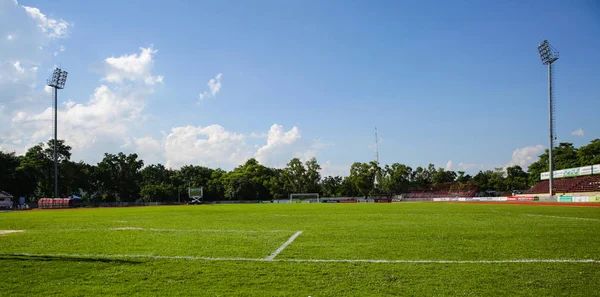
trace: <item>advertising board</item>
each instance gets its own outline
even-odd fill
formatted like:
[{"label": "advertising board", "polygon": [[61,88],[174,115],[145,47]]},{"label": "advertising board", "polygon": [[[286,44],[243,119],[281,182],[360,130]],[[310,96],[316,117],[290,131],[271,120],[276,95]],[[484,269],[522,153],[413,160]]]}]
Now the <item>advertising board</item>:
[{"label": "advertising board", "polygon": [[589,197],[587,196],[573,196],[572,198],[572,202],[589,202]]},{"label": "advertising board", "polygon": [[570,196],[560,196],[558,201],[561,202],[572,202],[573,200],[572,198],[574,197]]},{"label": "advertising board", "polygon": [[[600,164],[596,164],[598,165],[593,165],[581,167],[558,170],[553,171],[553,177],[556,178],[570,177],[581,176],[596,174],[600,174]],[[549,180],[549,172],[544,172],[540,174],[540,180]]]}]

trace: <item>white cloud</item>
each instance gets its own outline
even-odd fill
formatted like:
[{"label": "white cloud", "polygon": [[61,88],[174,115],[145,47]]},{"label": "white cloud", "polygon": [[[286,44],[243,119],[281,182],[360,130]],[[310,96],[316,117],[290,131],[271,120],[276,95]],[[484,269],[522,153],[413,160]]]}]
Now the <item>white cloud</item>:
[{"label": "white cloud", "polygon": [[138,54],[123,55],[119,57],[110,57],[105,59],[106,67],[107,65],[106,75],[103,79],[109,82],[118,83],[122,83],[127,80],[129,81],[136,82],[142,81],[148,85],[153,85],[157,83],[163,83],[164,76],[152,76],[151,72],[153,67],[154,61],[153,57],[158,51],[150,47],[146,48],[140,47],[141,52]]},{"label": "white cloud", "polygon": [[208,96],[208,97],[212,97],[214,98],[221,88],[221,79],[223,75],[222,73],[218,73],[215,78],[209,80],[207,84],[208,88],[209,86],[209,91],[205,91],[199,95],[199,99],[202,100]]},{"label": "white cloud", "polygon": [[322,177],[331,176],[340,176],[344,177],[349,175],[349,173],[351,165],[339,165],[333,164],[331,160],[327,160],[327,161],[321,164],[321,173]]},{"label": "white cloud", "polygon": [[453,162],[454,161],[450,160],[446,163],[445,168],[445,170],[448,171],[452,171],[453,169]]},{"label": "white cloud", "polygon": [[198,164],[207,166],[225,163],[235,165],[240,164],[246,160],[250,156],[247,145],[244,140],[244,135],[228,131],[223,127],[219,125],[212,125],[204,127],[189,126],[172,128],[170,133],[166,136],[165,145],[165,150],[166,166],[172,168],[178,168],[184,165]]},{"label": "white cloud", "polygon": [[[58,109],[58,125],[61,139],[65,139],[75,150],[87,148],[95,144],[97,140],[106,138],[121,139],[125,137],[130,127],[142,120],[141,113],[144,107],[144,100],[148,93],[144,91],[128,88],[113,90],[106,85],[102,85],[96,89],[88,102],[84,104],[68,101]],[[32,144],[47,140],[52,132],[52,111],[50,107],[39,113],[18,112],[12,119],[13,125],[13,134],[25,139],[27,143]]]},{"label": "white cloud", "polygon": [[525,169],[532,163],[536,161],[539,155],[544,152],[545,147],[540,144],[533,146],[528,146],[514,150],[512,154],[512,159],[507,165],[507,167],[510,166],[518,165]]},{"label": "white cloud", "polygon": [[138,154],[141,159],[144,160],[145,165],[155,164],[159,163],[163,163],[164,153],[164,146],[157,140],[151,137],[143,137],[139,138],[134,138],[134,143],[135,145],[134,152]]},{"label": "white cloud", "polygon": [[333,143],[326,143],[319,139],[314,139],[308,148],[304,150],[301,149],[303,148],[298,148],[297,147],[298,151],[295,156],[305,162],[306,161],[314,157],[317,157],[319,151],[326,148],[330,147],[334,145]]},{"label": "white cloud", "polygon": [[57,38],[68,38],[70,24],[63,20],[58,20],[46,17],[39,9],[34,7],[22,6],[30,17],[34,19],[38,22],[38,25],[45,34],[52,39]]},{"label": "white cloud", "polygon": [[[0,36],[5,36],[10,42],[4,46],[0,46],[0,90],[2,90],[2,100],[12,113],[27,108],[39,107],[42,100],[43,93],[39,89],[35,89],[36,84],[39,80],[37,76],[38,68],[51,57],[51,51],[55,46],[56,38],[50,37],[49,32],[53,36],[55,31],[52,26],[64,27],[61,22],[46,18],[37,8],[27,7],[22,7],[15,3],[4,0],[0,2]],[[9,132],[3,130],[8,127],[4,122],[9,121],[12,116],[0,119],[0,133],[5,135]],[[58,29],[60,33],[66,36],[66,30]]]},{"label": "white cloud", "polygon": [[26,71],[21,67],[20,62],[21,61],[16,61],[13,65],[13,66],[19,74],[20,73],[24,73]]},{"label": "white cloud", "polygon": [[571,135],[576,136],[582,137],[585,136],[584,130],[581,128],[580,128],[576,130],[571,133]]},{"label": "white cloud", "polygon": [[268,134],[266,133],[260,133],[252,132],[250,135],[251,138],[267,138]]},{"label": "white cloud", "polygon": [[44,92],[49,93],[51,93],[53,89],[52,87],[46,85],[45,87],[44,85]]},{"label": "white cloud", "polygon": [[[315,139],[308,148],[299,143],[301,136],[298,128],[294,127],[285,132],[282,125],[273,124],[267,134],[267,144],[260,146],[247,144],[246,140],[264,134],[262,133],[253,133],[246,135],[229,131],[219,125],[215,124],[206,127],[198,126],[173,127],[170,133],[166,134],[163,143],[164,156],[166,161],[166,166],[172,168],[178,168],[184,165],[199,165],[228,168],[238,166],[253,156],[263,165],[281,167],[293,157],[299,157],[306,160],[317,155],[317,151],[331,145]],[[159,153],[155,142],[153,143],[154,155]]]},{"label": "white cloud", "polygon": [[301,133],[299,129],[295,126],[285,133],[282,125],[273,124],[270,129],[268,133],[267,139],[267,143],[263,146],[259,148],[255,154],[255,158],[262,164],[269,164],[270,160],[274,155],[282,153],[281,148],[292,145],[301,138]]}]

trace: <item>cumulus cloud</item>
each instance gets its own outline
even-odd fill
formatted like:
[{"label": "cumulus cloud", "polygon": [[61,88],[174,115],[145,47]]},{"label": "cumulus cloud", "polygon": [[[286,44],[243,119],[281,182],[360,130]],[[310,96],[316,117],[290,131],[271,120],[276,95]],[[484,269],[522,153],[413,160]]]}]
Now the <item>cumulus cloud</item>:
[{"label": "cumulus cloud", "polygon": [[68,38],[70,24],[62,19],[58,20],[46,17],[39,9],[34,7],[22,6],[30,17],[34,19],[38,22],[38,25],[41,29],[48,37],[53,38]]},{"label": "cumulus cloud", "polygon": [[518,148],[513,151],[511,161],[506,165],[511,166],[518,165],[526,169],[531,163],[535,162],[540,154],[544,152],[545,147],[540,144],[533,146],[527,146],[522,148]]},{"label": "cumulus cloud", "polygon": [[134,137],[133,142],[133,151],[144,161],[145,165],[155,164],[160,163],[164,163],[164,147],[162,143],[152,137],[142,137],[140,138]]},{"label": "cumulus cloud", "polygon": [[285,132],[282,125],[273,124],[270,129],[267,136],[267,143],[258,149],[255,154],[255,158],[262,164],[269,164],[271,158],[273,158],[275,153],[280,153],[282,152],[281,148],[287,146],[292,145],[301,138],[301,133],[299,129],[295,126],[291,129],[289,131]]},{"label": "cumulus cloud", "polygon": [[446,163],[445,168],[445,170],[448,171],[452,171],[453,169],[453,162],[454,161],[450,160]]},{"label": "cumulus cloud", "polygon": [[348,164],[344,165],[333,164],[332,160],[327,160],[327,161],[321,164],[321,173],[322,177],[331,176],[348,176],[349,174],[351,165]]},{"label": "cumulus cloud", "polygon": [[[20,6],[16,3],[11,1],[0,1],[0,36],[7,38],[0,40],[0,53],[0,90],[2,90],[2,101],[7,106],[6,110],[12,113],[27,107],[38,106],[43,94],[36,86],[38,68],[51,57],[51,52],[56,46],[57,38],[67,36],[69,26],[66,21],[48,18],[36,8]],[[6,121],[10,121],[11,117],[0,118],[0,134],[7,134],[2,128],[7,127]]]},{"label": "cumulus cloud", "polygon": [[199,95],[199,99],[202,100],[208,97],[212,97],[214,98],[221,88],[221,79],[223,75],[222,73],[218,73],[215,77],[215,78],[210,79],[207,84],[209,91],[205,91]]},{"label": "cumulus cloud", "polygon": [[110,57],[105,59],[106,67],[107,65],[106,75],[103,79],[109,82],[118,83],[122,83],[126,81],[139,81],[143,82],[147,85],[153,85],[157,83],[163,83],[164,77],[160,75],[156,76],[151,75],[154,62],[154,56],[158,51],[150,47],[146,48],[140,47],[141,52],[127,55],[123,55],[119,57]]},{"label": "cumulus cloud", "polygon": [[164,148],[167,167],[178,168],[184,165],[197,164],[208,166],[221,163],[234,164],[239,164],[245,161],[250,155],[245,141],[244,140],[244,135],[228,131],[223,127],[219,125],[211,125],[206,127],[196,126],[188,126],[172,128],[170,133],[166,136]]},{"label": "cumulus cloud", "polygon": [[576,136],[582,137],[585,136],[584,130],[581,128],[580,128],[576,130],[571,133],[571,135]]},{"label": "cumulus cloud", "polygon": [[[65,140],[75,149],[89,148],[100,138],[106,137],[120,139],[126,136],[130,126],[135,123],[139,122],[144,105],[144,99],[149,94],[145,91],[129,88],[114,90],[105,85],[101,85],[94,92],[88,102],[84,104],[68,101],[58,109],[58,124],[60,128],[60,138]],[[52,133],[52,110],[50,107],[39,113],[18,112],[12,119],[14,133],[21,136],[26,142],[31,144],[46,141]]]},{"label": "cumulus cloud", "polygon": [[303,161],[306,161],[314,157],[317,157],[319,151],[332,146],[335,145],[332,143],[328,143],[324,142],[320,139],[313,139],[312,143],[307,147],[309,148],[303,149],[302,147],[298,147],[295,156],[296,157]]}]

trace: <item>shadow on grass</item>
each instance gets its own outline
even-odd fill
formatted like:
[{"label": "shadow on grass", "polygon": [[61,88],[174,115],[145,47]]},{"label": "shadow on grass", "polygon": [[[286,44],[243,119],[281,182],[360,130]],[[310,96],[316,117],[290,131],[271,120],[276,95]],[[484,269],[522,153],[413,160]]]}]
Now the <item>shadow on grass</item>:
[{"label": "shadow on grass", "polygon": [[10,254],[0,254],[0,261],[8,260],[15,261],[52,261],[75,262],[86,262],[107,263],[130,264],[141,264],[142,261],[117,259],[85,257],[61,256],[39,255],[32,255]]}]

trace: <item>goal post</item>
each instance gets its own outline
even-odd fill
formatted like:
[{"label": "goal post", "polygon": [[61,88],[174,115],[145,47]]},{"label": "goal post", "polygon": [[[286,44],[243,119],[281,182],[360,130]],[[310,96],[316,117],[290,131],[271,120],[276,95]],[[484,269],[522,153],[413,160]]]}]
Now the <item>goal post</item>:
[{"label": "goal post", "polygon": [[290,203],[300,203],[307,202],[309,203],[314,202],[319,203],[320,201],[320,197],[318,193],[293,193],[291,194],[290,195]]}]

